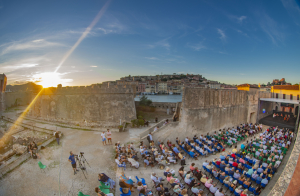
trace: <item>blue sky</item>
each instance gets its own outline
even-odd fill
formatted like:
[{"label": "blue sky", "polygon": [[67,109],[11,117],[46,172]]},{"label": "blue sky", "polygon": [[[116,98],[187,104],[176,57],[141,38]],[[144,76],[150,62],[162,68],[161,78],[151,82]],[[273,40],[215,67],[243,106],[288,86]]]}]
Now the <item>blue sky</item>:
[{"label": "blue sky", "polygon": [[[110,2],[105,12],[89,33],[58,70],[63,85],[86,85],[111,80],[115,80],[127,75],[149,75],[179,73],[187,73],[200,74],[209,79],[231,84],[248,83],[266,83],[272,79],[285,77],[288,82],[298,83],[300,70],[300,15],[299,0],[249,1],[235,1],[231,0],[221,1],[159,1],[153,0],[143,1],[139,0],[121,1],[114,0]],[[91,23],[107,1],[80,0],[64,1],[30,1],[4,1],[0,1],[0,68],[8,77],[8,83],[15,84],[21,82],[35,80],[39,74],[46,72],[53,72],[62,60],[64,56],[72,47]]]}]

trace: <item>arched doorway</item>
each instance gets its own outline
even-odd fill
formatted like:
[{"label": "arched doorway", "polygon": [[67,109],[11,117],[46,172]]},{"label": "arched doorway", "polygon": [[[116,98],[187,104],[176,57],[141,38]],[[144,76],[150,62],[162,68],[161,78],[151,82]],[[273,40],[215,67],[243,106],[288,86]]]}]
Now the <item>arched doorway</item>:
[{"label": "arched doorway", "polygon": [[300,106],[296,106],[295,111],[295,115],[297,116],[298,115],[299,107]]}]

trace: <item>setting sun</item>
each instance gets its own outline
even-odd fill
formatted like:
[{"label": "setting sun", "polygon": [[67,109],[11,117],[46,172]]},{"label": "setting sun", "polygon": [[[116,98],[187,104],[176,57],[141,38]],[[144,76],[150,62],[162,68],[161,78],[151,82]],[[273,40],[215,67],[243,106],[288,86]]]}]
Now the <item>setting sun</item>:
[{"label": "setting sun", "polygon": [[46,73],[36,74],[34,77],[34,79],[38,81],[37,83],[41,85],[45,88],[50,87],[55,87],[59,84],[61,79],[60,78],[59,73],[55,72],[44,72]]}]

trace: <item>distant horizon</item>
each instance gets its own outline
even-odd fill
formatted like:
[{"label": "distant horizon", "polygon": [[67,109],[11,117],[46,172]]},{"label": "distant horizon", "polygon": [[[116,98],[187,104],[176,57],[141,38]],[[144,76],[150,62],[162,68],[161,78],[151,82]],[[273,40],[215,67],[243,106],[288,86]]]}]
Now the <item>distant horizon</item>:
[{"label": "distant horizon", "polygon": [[266,84],[276,78],[285,78],[291,84],[299,83],[300,63],[300,9],[298,0],[264,1],[255,0],[251,1],[212,1],[201,0],[194,2],[168,1],[123,1],[91,0],[87,3],[83,1],[74,2],[53,0],[49,1],[28,0],[15,3],[11,1],[0,1],[0,70],[8,76],[8,84],[30,81],[35,82],[39,81],[48,86],[60,83],[64,86],[85,86],[106,81],[114,81],[125,75],[156,75],[162,73],[198,73],[209,79],[228,84]]}]

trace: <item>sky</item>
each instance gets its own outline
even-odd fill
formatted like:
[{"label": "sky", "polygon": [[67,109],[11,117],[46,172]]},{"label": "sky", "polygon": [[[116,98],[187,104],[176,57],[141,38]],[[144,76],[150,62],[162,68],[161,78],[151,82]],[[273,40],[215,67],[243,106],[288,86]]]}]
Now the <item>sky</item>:
[{"label": "sky", "polygon": [[209,0],[186,1],[136,0],[125,1],[121,0],[85,0],[54,0],[50,1],[30,0],[22,1],[0,0],[0,71],[8,76],[8,84],[17,84],[29,81],[39,81],[44,73],[56,73],[55,77],[50,76],[49,80],[56,80],[64,86],[83,86],[113,80],[130,75],[185,74],[200,74],[208,79],[230,84],[253,83],[266,83],[276,79],[286,78],[286,82],[299,83],[300,63],[300,0],[276,0],[268,1],[254,0],[250,1],[230,0],[223,1]]}]

